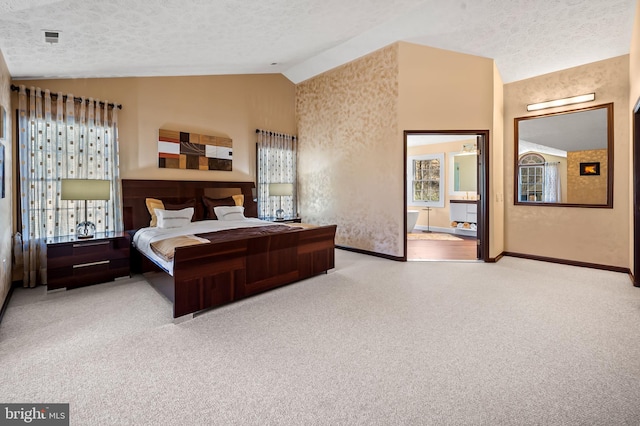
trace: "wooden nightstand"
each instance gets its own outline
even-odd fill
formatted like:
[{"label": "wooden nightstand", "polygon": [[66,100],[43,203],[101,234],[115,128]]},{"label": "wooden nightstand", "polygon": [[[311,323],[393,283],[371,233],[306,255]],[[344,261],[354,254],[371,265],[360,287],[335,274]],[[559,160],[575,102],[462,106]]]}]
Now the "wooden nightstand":
[{"label": "wooden nightstand", "polygon": [[281,223],[301,223],[301,218],[299,217],[287,217],[280,219],[279,219],[275,217],[263,217],[259,218],[259,219],[272,222]]},{"label": "wooden nightstand", "polygon": [[74,236],[68,236],[52,238],[47,240],[47,290],[53,290],[65,288],[72,288],[114,280],[119,277],[130,276],[129,261],[129,253],[130,241],[128,233],[99,233],[92,239],[78,239]]}]

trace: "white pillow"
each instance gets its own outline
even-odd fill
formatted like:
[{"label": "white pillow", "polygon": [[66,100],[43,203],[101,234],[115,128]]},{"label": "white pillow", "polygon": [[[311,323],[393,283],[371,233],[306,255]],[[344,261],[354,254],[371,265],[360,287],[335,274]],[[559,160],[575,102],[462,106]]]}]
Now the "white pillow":
[{"label": "white pillow", "polygon": [[218,206],[213,208],[218,220],[228,221],[235,220],[242,220],[246,219],[243,213],[245,208],[242,206]]},{"label": "white pillow", "polygon": [[157,217],[157,227],[162,228],[175,228],[185,226],[190,223],[194,213],[194,207],[190,207],[179,210],[173,210],[153,209]]}]

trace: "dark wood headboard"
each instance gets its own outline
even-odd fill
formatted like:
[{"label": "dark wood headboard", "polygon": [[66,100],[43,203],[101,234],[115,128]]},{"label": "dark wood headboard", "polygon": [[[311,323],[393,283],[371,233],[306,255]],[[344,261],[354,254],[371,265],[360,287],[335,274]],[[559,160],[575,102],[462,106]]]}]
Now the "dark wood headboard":
[{"label": "dark wood headboard", "polygon": [[150,216],[145,203],[145,198],[154,198],[174,203],[178,203],[192,199],[196,200],[195,220],[202,220],[204,216],[204,207],[202,203],[202,196],[213,198],[224,198],[236,194],[244,194],[245,217],[257,217],[257,203],[253,200],[252,189],[256,187],[253,182],[190,181],[162,180],[140,180],[122,179],[123,215],[125,230],[133,230],[148,226],[150,221]]}]

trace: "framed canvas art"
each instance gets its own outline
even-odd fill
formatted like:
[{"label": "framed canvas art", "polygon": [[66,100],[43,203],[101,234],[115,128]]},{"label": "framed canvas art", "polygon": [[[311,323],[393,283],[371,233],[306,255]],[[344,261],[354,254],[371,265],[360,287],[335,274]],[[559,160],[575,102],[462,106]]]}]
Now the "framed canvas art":
[{"label": "framed canvas art", "polygon": [[600,162],[589,162],[585,163],[580,163],[580,174],[581,176],[600,175]]},{"label": "framed canvas art", "polygon": [[211,136],[179,131],[159,129],[158,146],[158,166],[161,168],[232,171],[232,139],[223,137]]}]

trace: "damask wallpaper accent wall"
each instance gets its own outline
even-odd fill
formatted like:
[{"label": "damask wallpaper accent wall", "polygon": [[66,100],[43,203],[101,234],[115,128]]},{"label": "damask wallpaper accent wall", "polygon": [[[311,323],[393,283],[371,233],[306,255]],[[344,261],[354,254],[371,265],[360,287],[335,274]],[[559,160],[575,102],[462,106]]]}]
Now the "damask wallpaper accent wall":
[{"label": "damask wallpaper accent wall", "polygon": [[[597,264],[629,268],[630,225],[629,220],[630,163],[629,55],[622,56],[504,85],[505,116],[505,251]],[[591,92],[596,92],[596,100],[589,106],[614,102],[614,168],[613,209],[556,207],[514,206],[513,201],[514,157],[514,121],[516,117],[533,116],[541,113],[527,113],[526,104]],[[544,110],[549,113],[578,108],[585,105]]]},{"label": "damask wallpaper accent wall", "polygon": [[403,242],[400,237],[404,223],[402,213],[404,197],[402,189],[403,175],[402,140],[398,138],[397,106],[398,92],[398,44],[389,46],[357,60],[298,84],[296,94],[299,146],[298,180],[301,216],[310,223],[326,224],[337,223],[336,244],[393,256],[403,256]]},{"label": "damask wallpaper accent wall", "polygon": [[[606,204],[607,184],[607,175],[608,171],[607,162],[607,150],[588,150],[567,152],[567,203],[600,204]],[[580,163],[589,163],[594,162],[599,163],[599,174],[594,176],[580,175]]]}]

